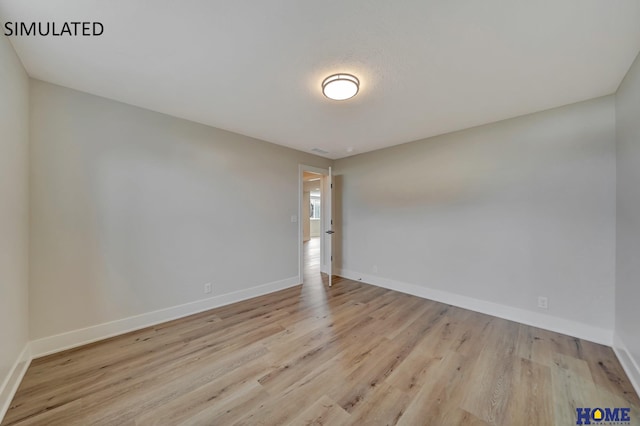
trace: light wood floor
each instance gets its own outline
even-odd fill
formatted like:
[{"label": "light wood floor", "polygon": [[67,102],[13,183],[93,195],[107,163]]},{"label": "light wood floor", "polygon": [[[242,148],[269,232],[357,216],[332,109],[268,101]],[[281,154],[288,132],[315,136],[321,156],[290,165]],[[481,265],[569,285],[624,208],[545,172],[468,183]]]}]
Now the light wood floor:
[{"label": "light wood floor", "polygon": [[632,425],[640,422],[640,402],[611,349],[585,341],[356,282],[339,279],[329,289],[319,276],[317,240],[306,245],[310,260],[303,285],[33,361],[2,425],[228,425],[232,424],[421,425],[567,425],[576,424],[575,407],[632,407]]}]

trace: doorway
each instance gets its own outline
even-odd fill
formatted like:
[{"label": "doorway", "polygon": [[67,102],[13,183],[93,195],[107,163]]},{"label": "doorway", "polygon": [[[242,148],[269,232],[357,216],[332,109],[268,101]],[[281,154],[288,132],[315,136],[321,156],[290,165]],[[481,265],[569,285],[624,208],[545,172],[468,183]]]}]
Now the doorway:
[{"label": "doorway", "polygon": [[328,277],[331,273],[331,262],[332,258],[331,251],[332,244],[331,215],[331,203],[329,199],[331,191],[330,184],[330,170],[301,165],[299,176],[299,196],[300,200],[299,215],[299,281],[310,285],[319,286],[329,283]]},{"label": "doorway", "polygon": [[320,273],[321,257],[321,236],[322,206],[323,208],[321,189],[323,175],[321,174],[308,171],[303,171],[303,212],[302,216],[303,234],[303,272],[304,282],[311,284],[316,283],[321,277]]}]

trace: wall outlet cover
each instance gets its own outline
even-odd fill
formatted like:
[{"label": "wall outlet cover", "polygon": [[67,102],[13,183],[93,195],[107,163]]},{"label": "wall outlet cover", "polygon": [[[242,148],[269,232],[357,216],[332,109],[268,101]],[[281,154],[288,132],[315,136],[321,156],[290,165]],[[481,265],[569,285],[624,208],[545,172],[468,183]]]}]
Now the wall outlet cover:
[{"label": "wall outlet cover", "polygon": [[539,296],[538,299],[538,307],[544,309],[548,309],[548,298],[544,296]]}]

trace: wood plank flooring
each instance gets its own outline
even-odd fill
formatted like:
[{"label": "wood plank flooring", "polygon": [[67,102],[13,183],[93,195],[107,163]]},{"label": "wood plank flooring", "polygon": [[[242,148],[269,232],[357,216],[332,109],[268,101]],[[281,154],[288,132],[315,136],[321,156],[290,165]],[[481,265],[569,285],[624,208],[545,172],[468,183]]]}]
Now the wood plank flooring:
[{"label": "wood plank flooring", "polygon": [[318,272],[319,249],[317,239],[305,244],[308,258],[304,285],[152,327],[33,361],[2,425],[343,425],[576,425],[576,407],[631,407],[631,424],[640,424],[640,402],[611,349],[597,344],[349,280],[337,279],[330,289]]}]

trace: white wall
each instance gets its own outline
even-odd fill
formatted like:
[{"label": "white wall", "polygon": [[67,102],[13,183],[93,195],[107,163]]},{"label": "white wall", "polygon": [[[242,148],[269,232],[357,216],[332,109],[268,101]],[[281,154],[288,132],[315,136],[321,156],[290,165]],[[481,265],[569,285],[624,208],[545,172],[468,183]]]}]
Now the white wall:
[{"label": "white wall", "polygon": [[627,354],[635,365],[635,372],[628,371],[635,381],[636,388],[640,393],[640,221],[640,56],[635,61],[622,83],[616,95],[617,174],[617,224],[616,313],[616,333],[620,344],[626,347]]},{"label": "white wall", "polygon": [[0,34],[0,420],[12,389],[19,378],[15,377],[20,367],[13,369],[28,341],[28,77],[7,38]]},{"label": "white wall", "polygon": [[[449,293],[518,309],[522,312],[538,312],[572,321],[574,325],[587,324],[611,336],[614,322],[615,216],[615,135],[614,98],[610,96],[335,161],[335,173],[340,176],[342,199],[341,224],[341,268],[350,276],[369,276]],[[549,298],[549,310],[536,308],[539,294]]]},{"label": "white wall", "polygon": [[298,163],[327,168],[331,161],[283,147],[38,81],[31,80],[31,284],[30,289],[31,335],[34,339],[128,317],[209,297],[203,293],[203,283],[212,282],[215,296],[298,276],[298,223],[291,223],[291,216],[298,214]]}]

